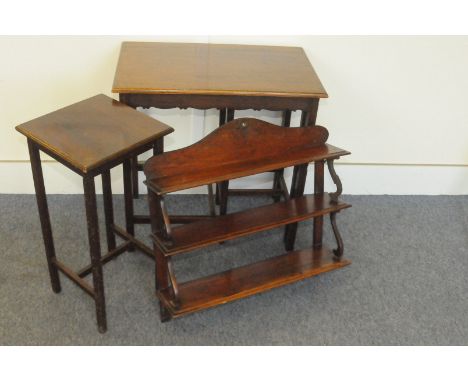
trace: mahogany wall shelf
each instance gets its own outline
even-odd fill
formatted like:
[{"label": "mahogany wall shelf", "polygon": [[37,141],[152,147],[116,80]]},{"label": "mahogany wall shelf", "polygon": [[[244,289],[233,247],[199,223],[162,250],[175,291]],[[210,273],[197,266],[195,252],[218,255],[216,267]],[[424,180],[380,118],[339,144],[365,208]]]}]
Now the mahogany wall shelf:
[{"label": "mahogany wall shelf", "polygon": [[[156,293],[160,303],[162,321],[228,302],[346,266],[351,263],[343,258],[343,243],[336,224],[336,213],[352,206],[338,200],[342,190],[341,183],[334,169],[333,161],[349,152],[327,144],[328,130],[319,126],[286,129],[252,118],[242,118],[228,123],[192,146],[159,155],[148,160],[144,167],[149,194],[150,213],[156,262]],[[291,195],[287,200],[230,214],[212,217],[181,226],[173,227],[166,209],[164,199],[165,194],[197,186],[224,181],[290,166],[296,166],[306,175],[309,162],[326,163],[338,191],[328,194],[321,192],[311,195],[302,195],[292,188]],[[286,226],[285,237],[286,254],[274,257],[217,274],[178,284],[171,262],[173,256],[211,245],[281,226]],[[287,235],[288,227],[305,220],[321,217],[329,214],[337,245],[337,249],[329,249],[322,244],[321,236],[314,240],[312,249],[296,250]],[[323,171],[319,171],[317,182],[323,182]],[[221,197],[226,197],[226,190],[221,190]]]}]

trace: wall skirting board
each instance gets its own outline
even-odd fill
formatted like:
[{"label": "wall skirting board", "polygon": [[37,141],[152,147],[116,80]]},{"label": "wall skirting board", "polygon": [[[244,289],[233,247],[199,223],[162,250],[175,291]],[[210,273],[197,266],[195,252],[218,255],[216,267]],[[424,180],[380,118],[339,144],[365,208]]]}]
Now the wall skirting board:
[{"label": "wall skirting board", "polygon": [[[366,164],[336,163],[336,169],[345,186],[344,194],[360,194],[429,195],[455,195],[468,194],[468,166],[434,165],[414,165]],[[30,165],[28,161],[5,161],[0,163],[0,177],[5,180],[0,184],[0,193],[7,194],[34,194]],[[61,165],[51,161],[43,163],[43,168],[47,192],[54,194],[78,194],[83,192],[81,178]],[[254,188],[271,186],[271,174],[262,174],[254,177],[237,180],[231,183],[233,187],[247,187]],[[113,192],[118,194],[123,192],[121,166],[112,170],[112,182]],[[306,185],[306,192],[310,193],[313,189],[313,172],[309,171],[308,181]],[[185,191],[185,193],[205,193],[206,189],[204,187]],[[334,190],[333,184],[328,176],[326,180],[326,190]],[[292,172],[289,168],[286,172],[286,183],[290,184]],[[96,183],[97,192],[101,193],[101,183],[99,179]],[[140,182],[144,176],[140,173]],[[140,190],[144,192],[143,185]]]}]

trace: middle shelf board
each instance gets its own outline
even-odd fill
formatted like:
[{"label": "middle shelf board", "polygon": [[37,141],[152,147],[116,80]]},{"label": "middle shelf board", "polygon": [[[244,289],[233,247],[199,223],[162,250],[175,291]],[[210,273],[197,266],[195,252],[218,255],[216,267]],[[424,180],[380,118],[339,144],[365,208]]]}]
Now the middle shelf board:
[{"label": "middle shelf board", "polygon": [[219,216],[172,228],[173,245],[169,246],[162,240],[155,236],[155,240],[166,256],[171,256],[217,243],[262,231],[324,215],[351,207],[351,205],[343,202],[332,204],[328,194],[320,194],[316,195],[306,195],[284,201],[225,215]]}]

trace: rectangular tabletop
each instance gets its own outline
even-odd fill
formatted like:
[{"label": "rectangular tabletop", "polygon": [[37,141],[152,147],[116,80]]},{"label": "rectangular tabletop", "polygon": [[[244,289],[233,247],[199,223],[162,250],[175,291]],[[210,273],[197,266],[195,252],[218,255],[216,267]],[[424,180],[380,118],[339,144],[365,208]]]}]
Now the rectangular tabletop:
[{"label": "rectangular tabletop", "polygon": [[139,42],[123,42],[117,67],[112,91],[116,93],[153,94],[224,95],[321,98],[326,98],[327,94],[302,48],[295,47],[178,43]]},{"label": "rectangular tabletop", "polygon": [[101,94],[58,110],[17,126],[15,129],[36,143],[57,159],[67,163],[77,171],[84,174],[102,165],[130,154],[140,147],[151,143],[159,138],[172,132],[172,128],[107,96]]}]

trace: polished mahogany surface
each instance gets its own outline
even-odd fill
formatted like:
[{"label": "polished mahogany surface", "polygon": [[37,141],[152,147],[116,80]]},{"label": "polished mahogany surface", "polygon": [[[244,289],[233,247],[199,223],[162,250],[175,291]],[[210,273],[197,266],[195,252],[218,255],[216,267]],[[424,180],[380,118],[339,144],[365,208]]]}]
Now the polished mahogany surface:
[{"label": "polished mahogany surface", "polygon": [[112,91],[116,93],[161,94],[186,94],[266,96],[287,97],[327,98],[327,94],[302,48],[294,47],[212,44],[141,42],[123,42],[117,67]]},{"label": "polished mahogany surface", "polygon": [[329,134],[325,128],[318,126],[286,129],[254,118],[241,118],[228,123],[217,129],[200,141],[188,147],[159,155],[148,160],[144,167],[148,185],[158,194],[172,192],[202,185],[241,177],[310,162],[339,157],[350,152],[325,144]]},{"label": "polished mahogany surface", "polygon": [[173,132],[172,128],[105,95],[101,94],[58,110],[20,125],[16,129],[55,157],[69,163],[80,172],[87,173],[103,164],[131,153],[137,148],[153,142],[159,138]]},{"label": "polished mahogany surface", "polygon": [[346,259],[338,260],[328,248],[322,246],[321,248],[292,251],[286,254],[274,257],[217,274],[179,284],[179,302],[175,304],[169,290],[164,290],[157,293],[161,301],[173,317],[183,315],[249,296],[327,272],[349,265],[350,261]]},{"label": "polished mahogany surface", "polygon": [[206,220],[200,220],[190,224],[177,226],[172,229],[172,236],[173,244],[169,247],[166,242],[154,235],[154,239],[156,240],[166,256],[171,256],[210,245],[278,227],[283,225],[310,219],[317,216],[321,216],[351,207],[351,205],[340,201],[336,203],[332,202],[328,194],[312,195],[299,196],[299,197],[230,214],[217,216]]}]

